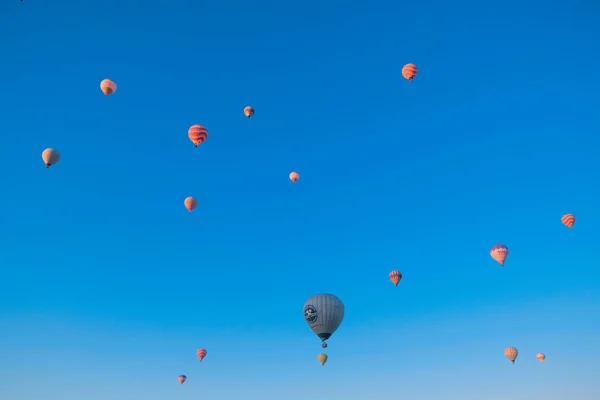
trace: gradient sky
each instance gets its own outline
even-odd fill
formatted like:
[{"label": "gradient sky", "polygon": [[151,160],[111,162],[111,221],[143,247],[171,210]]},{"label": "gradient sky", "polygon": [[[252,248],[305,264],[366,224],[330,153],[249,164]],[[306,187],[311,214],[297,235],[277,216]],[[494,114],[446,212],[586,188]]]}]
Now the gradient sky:
[{"label": "gradient sky", "polygon": [[[0,398],[8,400],[302,400],[316,398],[331,400],[499,400],[594,400],[600,398],[597,364],[600,355],[599,188],[600,150],[600,5],[591,1],[367,1],[95,1],[0,1],[1,140],[0,175]],[[307,297],[318,292],[336,293],[346,304],[346,318],[329,343],[327,366],[317,364],[320,342],[303,321],[302,306]],[[187,139],[187,128],[196,122],[209,128],[209,139],[197,149]],[[489,257],[490,246],[504,242],[511,250],[504,269]],[[47,171],[39,155],[46,146],[60,150],[61,162]],[[118,92],[105,98],[98,87],[104,77],[117,81]],[[401,77],[401,67],[411,61],[420,68],[412,84]],[[521,352],[514,367],[502,354],[506,346],[516,346]],[[389,282],[388,272],[397,268],[405,275],[398,289]],[[198,197],[199,207],[189,214],[182,204],[186,196]],[[559,222],[567,211],[578,218],[572,231]],[[249,103],[256,108],[256,116],[248,121],[241,111]],[[209,351],[203,364],[194,355],[199,346]],[[295,186],[287,178],[293,169],[302,175]],[[540,350],[548,356],[543,366],[534,357]],[[176,382],[179,373],[189,376],[183,387]]]}]

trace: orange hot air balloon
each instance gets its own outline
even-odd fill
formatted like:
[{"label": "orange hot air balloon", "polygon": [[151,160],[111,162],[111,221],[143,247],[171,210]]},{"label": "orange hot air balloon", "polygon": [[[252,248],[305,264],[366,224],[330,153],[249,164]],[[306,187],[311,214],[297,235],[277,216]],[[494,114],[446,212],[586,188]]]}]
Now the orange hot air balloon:
[{"label": "orange hot air balloon", "polygon": [[507,358],[514,364],[516,359],[518,355],[518,350],[514,347],[510,346],[512,347],[508,347],[504,350],[504,354],[506,358]]},{"label": "orange hot air balloon", "polygon": [[116,92],[117,86],[115,82],[109,79],[105,79],[101,81],[100,86],[101,89],[105,96],[107,96]]},{"label": "orange hot air balloon", "polygon": [[196,125],[191,126],[188,131],[188,135],[189,139],[193,142],[196,147],[200,144],[201,144],[207,139],[208,133],[207,129],[204,127],[200,125],[196,124]]},{"label": "orange hot air balloon", "polygon": [[187,197],[184,201],[184,204],[185,206],[188,210],[190,212],[197,207],[198,202],[197,201],[195,198],[190,196],[191,197]]},{"label": "orange hot air balloon", "polygon": [[290,172],[289,179],[294,183],[296,183],[297,182],[299,178],[299,174],[296,172],[292,172],[291,174]]},{"label": "orange hot air balloon", "polygon": [[566,214],[562,216],[561,221],[564,225],[570,228],[572,228],[575,222],[575,216],[572,214]]},{"label": "orange hot air balloon", "polygon": [[251,118],[253,116],[255,111],[254,110],[251,106],[246,106],[244,109],[244,113],[247,118]]},{"label": "orange hot air balloon", "polygon": [[393,270],[389,275],[390,280],[397,286],[401,280],[402,278],[402,274],[400,271],[396,270]]},{"label": "orange hot air balloon", "polygon": [[187,379],[186,375],[179,375],[178,380],[180,384],[183,384],[186,380]]},{"label": "orange hot air balloon", "polygon": [[197,356],[200,360],[201,362],[204,359],[207,354],[207,351],[205,349],[201,348],[197,350]]},{"label": "orange hot air balloon", "polygon": [[57,163],[60,159],[60,154],[57,150],[50,148],[46,148],[42,153],[42,158],[47,168]]},{"label": "orange hot air balloon", "polygon": [[410,81],[412,81],[416,76],[418,71],[417,67],[414,64],[410,63],[405,65],[402,69],[402,76],[406,79]]}]

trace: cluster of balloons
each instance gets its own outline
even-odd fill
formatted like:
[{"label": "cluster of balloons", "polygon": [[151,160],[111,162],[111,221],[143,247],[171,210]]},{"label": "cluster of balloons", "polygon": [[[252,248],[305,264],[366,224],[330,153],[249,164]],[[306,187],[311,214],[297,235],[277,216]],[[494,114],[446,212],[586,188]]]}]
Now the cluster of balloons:
[{"label": "cluster of balloons", "polygon": [[[322,348],[327,348],[327,341],[340,326],[344,317],[345,307],[342,301],[335,295],[324,293],[314,295],[308,298],[304,304],[303,310],[304,318],[310,328],[322,342]],[[205,142],[209,136],[207,128],[196,123],[188,129],[188,138],[196,147]],[[508,247],[503,244],[497,244],[491,247],[490,256],[503,267],[509,254]],[[56,149],[48,148],[41,153],[44,164],[48,168],[60,162],[60,154]],[[100,88],[105,97],[114,94],[117,89],[117,84],[110,79],[103,79],[100,84]],[[409,63],[402,68],[402,76],[407,80],[412,82],[418,71],[417,67],[413,64]],[[184,199],[184,207],[190,212],[198,206],[198,200],[191,196]],[[514,364],[518,354],[516,347],[507,347],[504,351],[504,355]],[[389,279],[397,287],[403,276],[399,270],[394,270],[389,273]],[[565,214],[560,220],[567,227],[572,228],[575,222],[575,217],[571,214]],[[248,118],[252,118],[255,113],[254,107],[246,106],[243,110],[243,114]],[[207,356],[207,350],[200,347],[197,351],[197,357],[201,361]],[[293,171],[288,175],[291,182],[296,183],[300,176],[298,172]],[[324,365],[328,359],[327,354],[321,353],[317,357],[320,364]],[[181,385],[187,380],[187,375],[178,375],[178,380]],[[545,356],[542,352],[535,356],[542,364],[545,360]]]}]

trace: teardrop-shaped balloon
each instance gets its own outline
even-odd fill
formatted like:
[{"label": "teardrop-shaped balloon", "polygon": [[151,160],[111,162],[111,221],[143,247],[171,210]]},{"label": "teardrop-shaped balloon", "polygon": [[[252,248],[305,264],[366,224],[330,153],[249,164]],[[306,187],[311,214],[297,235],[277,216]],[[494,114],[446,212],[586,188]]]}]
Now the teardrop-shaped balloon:
[{"label": "teardrop-shaped balloon", "polygon": [[201,362],[204,359],[207,354],[207,351],[205,349],[201,348],[197,350],[197,356],[200,360]]},{"label": "teardrop-shaped balloon", "polygon": [[331,294],[316,294],[307,299],[303,308],[304,317],[311,330],[320,338],[323,343],[323,348],[327,347],[326,340],[330,338],[333,333],[337,330],[343,320],[345,308],[341,300],[337,297]]},{"label": "teardrop-shaped balloon", "polygon": [[325,354],[319,354],[318,356],[318,360],[322,366],[327,362],[328,356]]},{"label": "teardrop-shaped balloon", "polygon": [[107,96],[116,92],[117,86],[115,82],[109,79],[105,79],[101,81],[100,86],[101,89],[105,96]]},{"label": "teardrop-shaped balloon", "polygon": [[289,179],[294,183],[296,183],[297,182],[299,178],[299,174],[296,172],[292,172],[291,174],[290,172]]},{"label": "teardrop-shaped balloon", "polygon": [[180,384],[183,384],[186,380],[187,379],[186,375],[179,375],[178,380]]},{"label": "teardrop-shaped balloon", "polygon": [[402,74],[404,78],[410,81],[412,81],[416,76],[418,71],[417,67],[414,64],[410,63],[405,65],[402,69]]},{"label": "teardrop-shaped balloon", "polygon": [[504,354],[506,358],[507,358],[514,364],[515,361],[518,355],[518,350],[514,347],[508,347],[504,350]]},{"label": "teardrop-shaped balloon", "polygon": [[46,148],[42,153],[42,158],[47,168],[59,162],[60,158],[60,154],[57,150],[50,148]]},{"label": "teardrop-shaped balloon", "polygon": [[254,114],[255,111],[254,111],[253,107],[249,106],[246,106],[244,109],[244,114],[247,118],[251,118]]},{"label": "teardrop-shaped balloon", "polygon": [[575,216],[572,214],[566,214],[562,216],[561,221],[564,225],[570,228],[572,228],[575,222]]},{"label": "teardrop-shaped balloon", "polygon": [[490,253],[491,257],[496,261],[502,266],[504,266],[505,261],[508,255],[508,249],[505,245],[501,244],[497,244],[491,247]]},{"label": "teardrop-shaped balloon", "polygon": [[188,210],[190,212],[197,207],[198,202],[197,201],[195,198],[190,196],[191,197],[187,197],[184,201],[184,204],[185,206]]},{"label": "teardrop-shaped balloon", "polygon": [[208,133],[207,129],[203,126],[197,124],[192,126],[191,126],[188,131],[188,136],[190,140],[196,147],[200,144],[201,144],[207,139]]},{"label": "teardrop-shaped balloon", "polygon": [[545,354],[542,353],[538,353],[536,356],[537,359],[542,363],[544,363],[545,359]]},{"label": "teardrop-shaped balloon", "polygon": [[390,280],[397,286],[401,280],[402,278],[402,274],[400,271],[396,270],[393,270],[389,275]]}]

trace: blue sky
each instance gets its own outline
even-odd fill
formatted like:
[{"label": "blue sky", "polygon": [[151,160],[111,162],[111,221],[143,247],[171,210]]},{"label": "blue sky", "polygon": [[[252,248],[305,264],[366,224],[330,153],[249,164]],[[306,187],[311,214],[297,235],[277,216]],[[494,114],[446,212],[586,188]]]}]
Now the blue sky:
[{"label": "blue sky", "polygon": [[[317,396],[333,400],[462,399],[592,400],[600,395],[600,385],[592,372],[600,353],[599,190],[600,66],[599,6],[590,2],[379,2],[291,2],[105,1],[101,2],[14,0],[0,3],[0,74],[4,77],[0,97],[1,178],[0,215],[0,397],[10,400],[240,399],[299,400]],[[304,300],[318,292],[334,293],[346,303],[346,319],[329,342],[327,366],[317,364],[320,343],[301,317]],[[196,122],[209,128],[209,139],[196,149],[187,139],[187,128]],[[489,257],[490,246],[504,242],[511,250],[504,269]],[[61,151],[61,162],[47,171],[39,154],[48,146]],[[401,67],[412,61],[420,70],[412,84],[401,78]],[[107,77],[119,84],[116,94],[104,98],[98,84]],[[501,354],[507,345],[521,352],[514,367]],[[569,211],[578,218],[572,231],[560,224],[560,217]],[[194,195],[200,204],[192,214],[184,210],[183,199]],[[398,289],[386,277],[393,268],[404,272]],[[250,121],[241,112],[250,103],[257,111]],[[195,357],[198,346],[209,350],[202,364]],[[293,169],[301,174],[295,186],[287,178]],[[534,357],[540,350],[548,356],[543,366]],[[180,388],[176,377],[183,372],[189,380]]]}]

